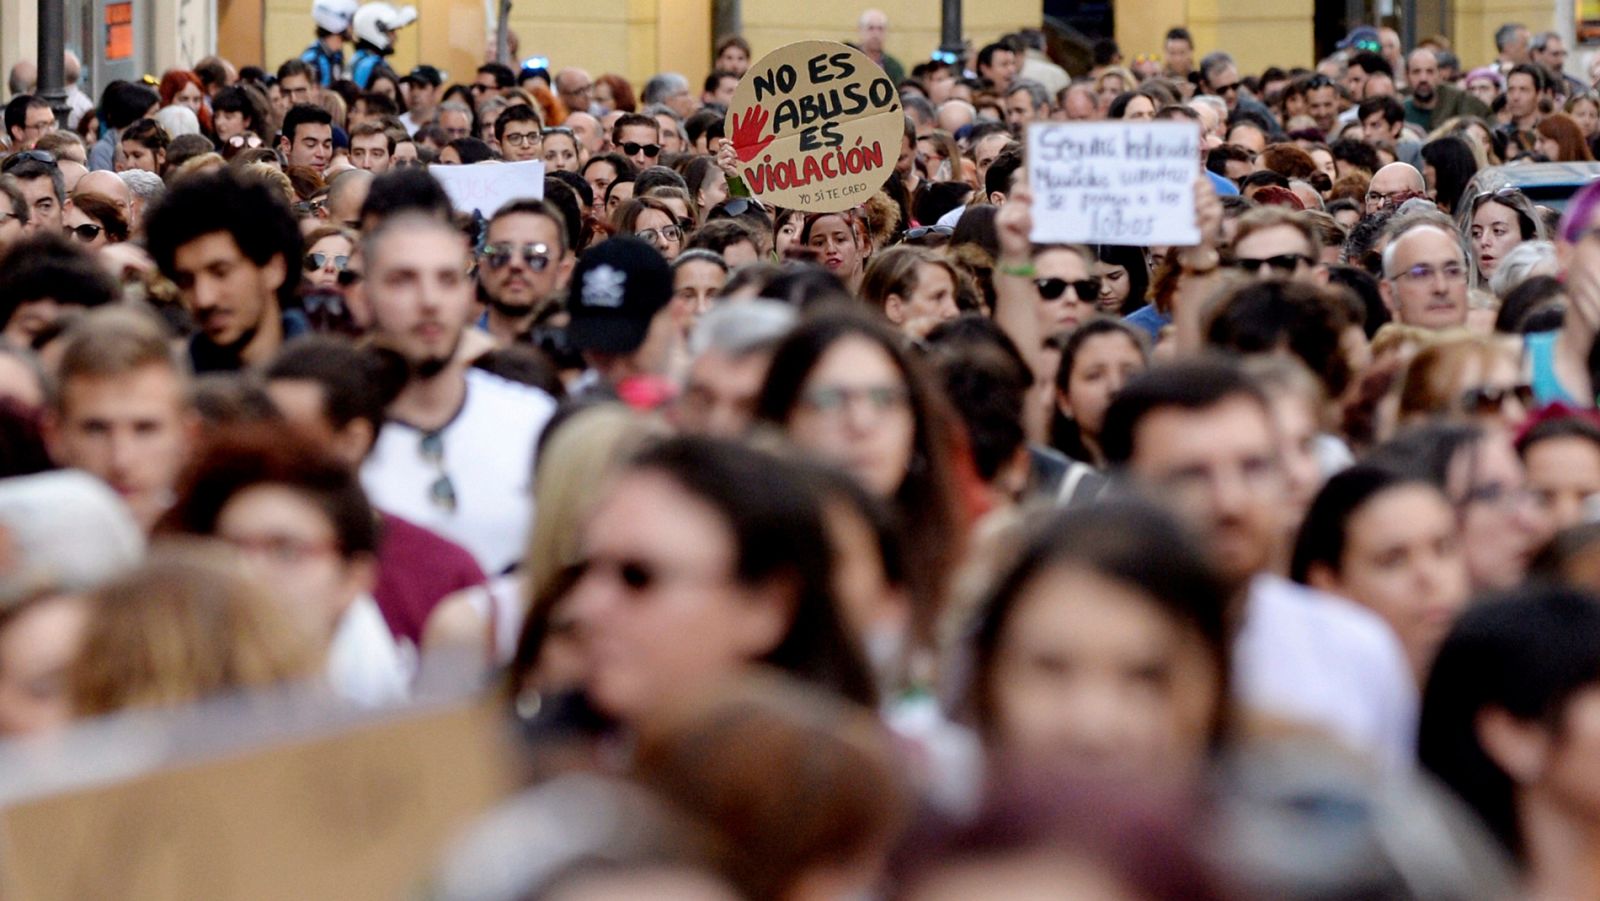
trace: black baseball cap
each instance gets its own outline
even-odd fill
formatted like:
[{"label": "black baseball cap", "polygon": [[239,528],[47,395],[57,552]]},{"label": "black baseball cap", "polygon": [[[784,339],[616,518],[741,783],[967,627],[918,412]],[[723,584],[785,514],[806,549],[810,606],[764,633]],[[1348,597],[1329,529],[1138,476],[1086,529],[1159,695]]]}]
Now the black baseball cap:
[{"label": "black baseball cap", "polygon": [[570,320],[567,330],[568,338],[575,348],[603,353],[626,354],[637,350],[644,341],[654,316],[671,301],[673,280],[671,267],[657,250],[641,239],[625,235],[609,239],[585,252],[575,268],[571,279],[567,304]]},{"label": "black baseball cap", "polygon": [[446,76],[438,69],[431,65],[423,64],[413,68],[408,77],[425,82],[431,86],[436,88],[443,84]]}]

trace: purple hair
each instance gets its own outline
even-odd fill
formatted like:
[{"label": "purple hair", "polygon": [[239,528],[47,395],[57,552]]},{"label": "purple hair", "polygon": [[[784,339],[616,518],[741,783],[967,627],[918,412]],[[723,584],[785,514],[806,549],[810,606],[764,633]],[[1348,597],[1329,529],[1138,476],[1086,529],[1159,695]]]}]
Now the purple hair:
[{"label": "purple hair", "polygon": [[1588,230],[1600,209],[1600,180],[1586,185],[1570,198],[1558,228],[1558,233],[1561,240],[1568,244],[1576,244]]}]

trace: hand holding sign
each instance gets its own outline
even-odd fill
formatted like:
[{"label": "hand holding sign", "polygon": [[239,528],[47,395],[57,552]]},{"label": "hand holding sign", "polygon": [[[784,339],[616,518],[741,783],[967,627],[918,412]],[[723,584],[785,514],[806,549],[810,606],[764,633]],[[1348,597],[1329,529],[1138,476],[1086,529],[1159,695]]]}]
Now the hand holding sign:
[{"label": "hand holding sign", "polygon": [[751,66],[733,96],[725,127],[737,161],[735,173],[754,197],[768,203],[811,212],[839,212],[861,204],[890,178],[899,155],[904,122],[897,88],[878,65],[858,49],[830,41],[802,41],[777,49]]},{"label": "hand holding sign", "polygon": [[732,113],[731,139],[736,153],[740,161],[747,162],[757,156],[775,140],[775,135],[770,135],[761,140],[760,136],[770,117],[766,111],[759,107],[752,107],[747,109],[742,123],[738,113]]}]

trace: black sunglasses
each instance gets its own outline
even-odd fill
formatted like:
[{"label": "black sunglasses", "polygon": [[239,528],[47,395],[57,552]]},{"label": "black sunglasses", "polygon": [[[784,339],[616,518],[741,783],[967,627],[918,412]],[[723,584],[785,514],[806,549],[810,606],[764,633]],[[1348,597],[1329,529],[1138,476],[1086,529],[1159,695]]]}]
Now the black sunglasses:
[{"label": "black sunglasses", "polygon": [[625,142],[622,146],[625,155],[632,156],[638,154],[642,151],[646,157],[654,158],[658,156],[662,149],[660,145],[656,144],[640,144],[633,142]]},{"label": "black sunglasses", "polygon": [[339,271],[337,275],[337,282],[340,287],[344,288],[348,288],[362,281],[363,277],[360,272],[350,268],[346,268]]},{"label": "black sunglasses", "polygon": [[750,198],[741,197],[727,200],[713,208],[707,216],[708,220],[719,218],[732,218],[741,216],[747,211],[753,208],[759,211],[764,210],[760,202]]},{"label": "black sunglasses", "polygon": [[516,245],[506,244],[485,244],[482,253],[483,259],[491,269],[500,269],[509,265],[515,257],[519,255],[528,268],[537,273],[545,271],[552,262],[549,252],[550,248],[542,243]]},{"label": "black sunglasses", "polygon": [[103,226],[96,224],[87,223],[72,227],[65,227],[64,231],[69,235],[74,236],[82,242],[93,242],[104,230]]},{"label": "black sunglasses", "polygon": [[345,254],[333,255],[322,253],[307,253],[304,259],[304,267],[306,271],[316,271],[325,267],[331,257],[336,270],[343,271],[348,263],[350,256]]},{"label": "black sunglasses", "polygon": [[1249,273],[1254,274],[1258,273],[1263,266],[1270,268],[1275,272],[1290,275],[1297,271],[1301,264],[1310,265],[1315,261],[1307,255],[1295,253],[1288,253],[1265,258],[1238,258],[1232,262],[1235,267]]},{"label": "black sunglasses", "polygon": [[1081,301],[1095,301],[1101,290],[1101,281],[1097,277],[1071,281],[1052,277],[1035,279],[1034,283],[1042,298],[1048,300],[1059,299],[1070,286]]}]

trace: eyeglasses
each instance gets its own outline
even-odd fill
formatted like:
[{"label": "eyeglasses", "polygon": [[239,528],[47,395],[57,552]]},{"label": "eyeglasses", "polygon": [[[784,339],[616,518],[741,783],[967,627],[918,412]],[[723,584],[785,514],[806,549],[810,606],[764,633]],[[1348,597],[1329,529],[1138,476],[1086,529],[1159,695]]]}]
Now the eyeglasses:
[{"label": "eyeglasses", "polygon": [[336,553],[339,549],[338,543],[332,540],[312,541],[285,535],[265,535],[261,536],[243,536],[225,537],[225,541],[245,554],[278,566],[296,566],[313,558],[326,556]]},{"label": "eyeglasses", "polygon": [[475,94],[482,92],[496,89],[496,86],[491,86],[478,83],[475,83],[469,86],[469,90]]},{"label": "eyeglasses", "polygon": [[576,137],[574,132],[571,128],[563,126],[555,126],[542,129],[541,136],[548,136],[553,134],[564,135],[575,139]]},{"label": "eyeglasses", "polygon": [[320,212],[326,206],[326,197],[305,201],[301,201],[294,204],[293,211],[300,216],[311,216]]},{"label": "eyeglasses", "polygon": [[661,146],[657,144],[640,144],[632,142],[625,142],[622,146],[625,155],[629,156],[633,156],[642,152],[646,157],[653,158],[657,157],[661,151]]},{"label": "eyeglasses", "polygon": [[498,270],[510,265],[515,258],[519,255],[528,268],[537,273],[545,271],[552,262],[549,246],[543,243],[531,243],[519,245],[509,243],[485,244],[482,253],[482,257],[489,267]]},{"label": "eyeglasses", "polygon": [[1370,206],[1375,204],[1380,207],[1397,206],[1411,199],[1424,196],[1422,192],[1411,190],[1404,190],[1390,193],[1369,191],[1366,197],[1366,202]]},{"label": "eyeglasses", "polygon": [[516,147],[535,145],[540,144],[542,139],[540,132],[527,132],[525,133],[507,133],[501,139],[501,143]]},{"label": "eyeglasses", "polygon": [[1321,74],[1317,74],[1308,79],[1305,83],[1305,88],[1309,90],[1326,89],[1324,88],[1335,87],[1335,82],[1328,76]]},{"label": "eyeglasses", "polygon": [[363,275],[358,271],[350,268],[346,268],[339,271],[337,275],[337,282],[340,287],[345,288],[349,288],[362,281]]},{"label": "eyeglasses", "polygon": [[259,136],[251,133],[249,134],[238,134],[233,136],[228,139],[229,146],[236,149],[249,148],[256,148],[262,146],[262,141]]},{"label": "eyeglasses", "polygon": [[331,258],[336,270],[344,270],[349,260],[349,255],[342,254],[338,255],[333,255],[322,253],[306,253],[303,263],[306,272],[316,271],[324,268]]},{"label": "eyeglasses", "polygon": [[1228,85],[1214,85],[1213,89],[1217,95],[1224,95],[1234,93],[1238,91],[1240,87],[1241,82],[1236,82]]},{"label": "eyeglasses", "polygon": [[438,476],[429,488],[429,499],[436,506],[448,513],[453,513],[457,510],[458,499],[452,480],[444,468],[444,444],[442,431],[426,432],[421,437],[419,444],[419,452],[424,462],[437,467]]},{"label": "eyeglasses", "polygon": [[74,227],[70,226],[64,228],[64,232],[71,237],[75,237],[80,241],[87,243],[93,242],[104,230],[103,226],[91,223],[86,223]]},{"label": "eyeglasses", "polygon": [[1468,414],[1483,416],[1499,414],[1506,404],[1515,398],[1525,411],[1534,409],[1535,397],[1531,384],[1517,384],[1517,385],[1497,387],[1481,386],[1468,389],[1462,392],[1459,401],[1461,411]]},{"label": "eyeglasses", "polygon": [[681,240],[683,233],[681,226],[674,224],[652,229],[637,230],[634,235],[655,246],[661,246],[667,243]]},{"label": "eyeglasses", "polygon": [[48,151],[36,150],[29,150],[14,154],[4,160],[0,167],[0,171],[8,171],[15,166],[26,161],[34,161],[49,165],[56,165],[56,157]]},{"label": "eyeglasses", "polygon": [[826,414],[838,414],[859,402],[864,401],[873,412],[882,413],[905,407],[910,401],[910,392],[905,386],[893,385],[879,385],[864,387],[820,386],[807,390],[802,397],[802,403],[816,412]]},{"label": "eyeglasses", "polygon": [[1523,196],[1520,188],[1513,186],[1507,186],[1491,191],[1483,191],[1473,196],[1472,203],[1474,207],[1489,199],[1511,200]]},{"label": "eyeglasses", "polygon": [[1094,301],[1101,291],[1101,281],[1097,278],[1093,278],[1071,281],[1059,278],[1036,278],[1034,283],[1041,297],[1046,300],[1055,300],[1060,298],[1070,286],[1081,301]]},{"label": "eyeglasses", "polygon": [[1397,274],[1394,279],[1407,281],[1416,284],[1434,282],[1441,275],[1447,283],[1465,282],[1467,272],[1466,267],[1459,263],[1448,263],[1438,268],[1425,264],[1416,265]]},{"label": "eyeglasses", "polygon": [[1310,265],[1315,261],[1310,257],[1304,254],[1291,253],[1277,255],[1267,258],[1239,258],[1233,261],[1234,266],[1248,273],[1255,274],[1264,266],[1284,275],[1291,275],[1297,271],[1302,264]]}]

